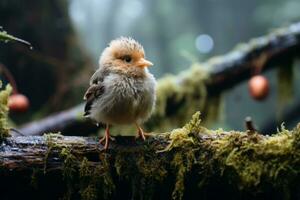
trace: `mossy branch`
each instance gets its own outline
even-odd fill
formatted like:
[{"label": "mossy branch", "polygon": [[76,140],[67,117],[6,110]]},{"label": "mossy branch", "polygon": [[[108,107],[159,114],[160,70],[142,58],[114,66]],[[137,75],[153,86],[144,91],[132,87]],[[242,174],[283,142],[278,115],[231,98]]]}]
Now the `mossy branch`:
[{"label": "mossy branch", "polygon": [[96,138],[62,136],[58,134],[50,134],[43,136],[11,137],[2,144],[0,150],[0,176],[2,182],[14,183],[14,185],[6,184],[0,188],[1,194],[5,196],[9,195],[10,199],[16,198],[21,194],[16,191],[22,190],[22,195],[32,199],[55,199],[64,197],[70,199],[199,199],[214,199],[218,198],[243,199],[281,199],[285,198],[294,199],[298,198],[298,189],[300,185],[300,123],[294,130],[289,131],[282,127],[279,133],[269,136],[264,136],[256,133],[216,130],[208,130],[200,125],[199,113],[196,113],[190,122],[182,128],[166,133],[152,135],[145,142],[129,137],[116,137],[108,150],[104,151]]}]

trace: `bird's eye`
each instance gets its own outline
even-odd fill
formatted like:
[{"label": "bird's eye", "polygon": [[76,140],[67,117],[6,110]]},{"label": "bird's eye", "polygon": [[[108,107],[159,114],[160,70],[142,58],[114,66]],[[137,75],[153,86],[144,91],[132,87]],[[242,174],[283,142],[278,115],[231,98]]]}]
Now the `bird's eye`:
[{"label": "bird's eye", "polygon": [[128,63],[130,63],[132,59],[130,56],[127,55],[123,57],[123,60]]}]

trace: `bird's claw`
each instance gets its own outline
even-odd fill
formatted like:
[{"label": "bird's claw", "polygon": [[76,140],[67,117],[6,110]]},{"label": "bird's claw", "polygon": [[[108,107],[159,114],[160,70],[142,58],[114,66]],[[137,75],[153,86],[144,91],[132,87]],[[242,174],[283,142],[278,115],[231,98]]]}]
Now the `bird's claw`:
[{"label": "bird's claw", "polygon": [[109,145],[109,141],[111,140],[114,141],[115,139],[110,136],[109,127],[108,123],[106,126],[105,134],[99,141],[100,144],[104,145],[104,150],[107,150]]},{"label": "bird's claw", "polygon": [[[105,142],[106,138],[106,136],[103,136],[99,141],[100,144],[104,144],[102,143]],[[114,141],[115,141],[115,138],[110,136],[109,135],[109,140]]]},{"label": "bird's claw", "polygon": [[138,133],[136,137],[138,140],[138,138],[142,138],[143,141],[147,140],[146,139],[146,137],[148,137],[152,134],[144,132],[142,129],[143,128],[138,127]]}]

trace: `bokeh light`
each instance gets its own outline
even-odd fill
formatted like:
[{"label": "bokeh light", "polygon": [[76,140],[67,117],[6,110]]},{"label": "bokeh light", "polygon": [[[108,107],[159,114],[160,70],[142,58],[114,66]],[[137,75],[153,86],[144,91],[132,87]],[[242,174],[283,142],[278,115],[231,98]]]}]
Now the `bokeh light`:
[{"label": "bokeh light", "polygon": [[196,38],[195,43],[197,50],[202,53],[207,53],[211,52],[214,46],[214,42],[211,36],[210,36],[206,34],[202,34],[200,35]]}]

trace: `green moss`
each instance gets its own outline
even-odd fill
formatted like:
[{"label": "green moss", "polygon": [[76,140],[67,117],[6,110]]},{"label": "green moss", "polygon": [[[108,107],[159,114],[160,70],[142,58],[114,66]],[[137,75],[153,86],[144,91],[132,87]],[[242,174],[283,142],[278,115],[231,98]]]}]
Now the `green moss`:
[{"label": "green moss", "polygon": [[44,174],[46,173],[47,167],[48,159],[53,150],[59,146],[57,145],[59,144],[55,143],[55,139],[63,137],[60,133],[47,133],[49,134],[44,134],[44,136],[47,146],[47,151],[45,155],[44,162]]},{"label": "green moss", "polygon": [[168,187],[167,192],[172,199],[186,199],[189,195],[186,191],[192,191],[197,194],[209,187],[214,187],[221,183],[237,194],[247,192],[252,195],[260,194],[267,188],[279,191],[282,197],[289,198],[294,181],[300,174],[300,169],[296,166],[300,166],[300,124],[292,131],[286,130],[283,124],[276,134],[269,136],[264,136],[257,133],[251,133],[234,131],[226,132],[222,130],[209,130],[201,126],[200,113],[198,111],[184,127],[164,134],[156,135],[155,139],[159,138],[169,143],[160,151],[153,147],[151,140],[147,143],[122,149],[122,151],[99,152],[99,160],[95,162],[81,156],[76,152],[72,151],[72,145],[67,142],[62,143],[59,138],[63,137],[57,133],[45,136],[52,153],[58,152],[63,162],[63,177],[68,189],[65,197],[70,198],[77,194],[84,200],[107,199],[113,198],[119,188],[119,183],[126,185],[126,191],[130,194],[132,199],[151,199],[155,198],[160,187]]},{"label": "green moss", "polygon": [[78,170],[78,163],[76,157],[72,154],[70,149],[68,148],[63,148],[61,151],[59,157],[64,160],[63,161],[62,171],[63,179],[66,183],[67,186],[67,190],[64,196],[64,199],[72,199],[72,197],[74,193],[76,188],[75,189],[76,178]]},{"label": "green moss", "polygon": [[201,125],[201,120],[200,116],[201,114],[199,111],[195,113],[192,117],[192,119],[183,127],[186,129],[190,132],[193,133],[201,133],[203,131],[203,127]]},{"label": "green moss", "polygon": [[157,158],[157,154],[156,156],[155,153],[152,153],[148,152],[148,154],[144,155],[138,157],[137,162],[137,167],[141,177],[146,178],[148,182],[152,182],[152,184],[155,184],[157,182],[162,182],[166,176],[167,174],[167,170],[164,168],[165,164],[165,160],[162,158]]},{"label": "green moss", "polygon": [[83,200],[93,200],[101,198],[102,199],[110,199],[112,194],[115,190],[115,186],[111,176],[111,172],[110,165],[108,162],[108,159],[100,155],[102,163],[101,165],[95,166],[95,164],[87,159],[88,158],[83,158],[80,165],[79,171],[80,187],[79,192]]},{"label": "green moss", "polygon": [[68,181],[70,181],[74,179],[76,172],[77,164],[77,160],[75,156],[71,153],[71,149],[69,148],[63,148],[60,153],[60,158],[63,159],[63,170],[62,174],[64,179]]},{"label": "green moss", "polygon": [[85,187],[80,189],[80,193],[81,197],[82,200],[97,200],[98,198],[98,191],[99,189],[94,187],[96,186],[93,184],[89,184]]},{"label": "green moss", "polygon": [[[268,182],[276,186],[282,185],[282,181],[288,177],[292,178],[296,173],[300,173],[298,169],[293,169],[295,162],[299,163],[299,158],[291,158],[298,154],[299,149],[293,149],[293,146],[297,144],[296,139],[299,132],[299,127],[292,131],[289,131],[283,128],[280,132],[272,136],[262,136],[256,133],[254,134],[247,134],[240,132],[231,132],[226,136],[216,140],[212,141],[211,146],[214,153],[214,159],[218,164],[221,175],[226,175],[230,182],[237,184],[238,188],[241,190],[248,190],[262,186],[264,182]],[[286,180],[284,184],[287,184]]]},{"label": "green moss", "polygon": [[72,154],[71,150],[71,146],[65,143],[66,144],[60,144],[59,140],[63,138],[63,136],[59,133],[49,133],[44,135],[47,146],[47,151],[45,155],[44,162],[44,174],[48,173],[47,172],[47,164],[50,156],[53,156],[54,154],[58,154],[58,157],[63,160],[62,171],[62,175],[63,181],[65,181],[67,188],[67,190],[63,198],[64,199],[72,199],[72,196],[76,190],[76,186],[75,186],[78,171],[78,159]]},{"label": "green moss", "polygon": [[201,121],[200,116],[200,112],[196,112],[192,117],[192,118],[189,123],[188,123],[182,128],[172,130],[167,136],[169,140],[169,145],[164,149],[158,152],[170,151],[174,148],[178,148],[189,147],[194,144],[195,144],[195,134],[203,133],[206,132],[206,129],[200,125]]},{"label": "green moss", "polygon": [[186,152],[176,152],[171,163],[171,165],[175,168],[176,172],[175,171],[176,179],[174,189],[172,193],[172,198],[175,199],[182,199],[184,195],[186,182],[185,184],[186,179],[186,175],[191,171],[196,159],[193,150],[189,150]]},{"label": "green moss", "polygon": [[[199,190],[201,190],[207,185],[212,184],[217,177],[224,177],[224,181],[241,191],[263,191],[265,184],[270,184],[282,192],[283,197],[290,197],[290,188],[294,185],[290,185],[300,172],[297,167],[300,163],[300,123],[294,130],[290,131],[286,129],[282,126],[278,133],[271,136],[263,136],[257,133],[252,134],[248,133],[234,131],[226,132],[222,130],[212,131],[200,126],[200,113],[196,113],[191,121],[181,129],[176,129],[165,136],[169,138],[169,144],[165,150],[159,152],[172,151],[175,153],[171,164],[173,166],[176,179],[172,195],[173,199],[180,199],[184,198],[186,184],[186,177],[194,168],[203,169],[199,171]],[[203,141],[201,138],[207,138]]]},{"label": "green moss", "polygon": [[101,168],[99,169],[101,173],[101,177],[99,185],[101,185],[103,188],[102,194],[105,199],[110,199],[111,196],[115,190],[115,187],[114,182],[111,175],[111,168],[110,159],[112,159],[109,155],[103,154],[99,156],[102,164]]},{"label": "green moss", "polygon": [[[13,88],[9,85],[7,85],[5,89],[1,91],[0,92],[0,141],[4,141],[2,140],[9,136],[9,132],[10,128],[8,124],[8,110],[9,112],[8,103],[8,98],[11,93],[12,89]],[[2,85],[1,81],[0,84],[1,85]]]},{"label": "green moss", "polygon": [[195,151],[199,148],[198,144],[199,142],[197,137],[201,134],[206,134],[206,129],[201,126],[200,112],[196,112],[192,117],[192,119],[182,128],[173,130],[167,136],[169,140],[169,144],[164,150],[158,151],[159,153],[169,151],[173,151],[174,155],[172,160],[171,165],[174,170],[175,175],[176,179],[173,192],[172,193],[172,199],[182,199],[184,195],[185,185],[185,179],[187,174],[191,171],[193,166],[196,162],[196,158]]}]

